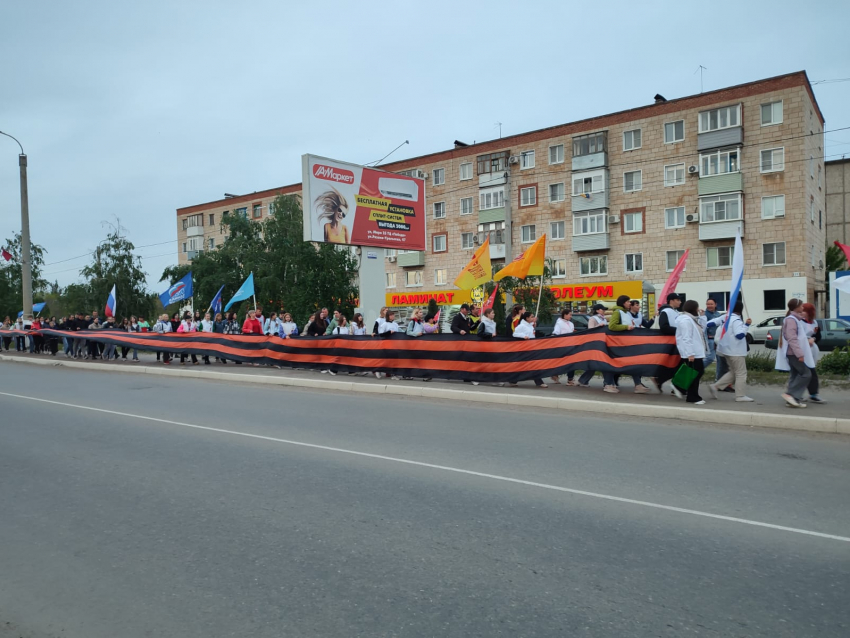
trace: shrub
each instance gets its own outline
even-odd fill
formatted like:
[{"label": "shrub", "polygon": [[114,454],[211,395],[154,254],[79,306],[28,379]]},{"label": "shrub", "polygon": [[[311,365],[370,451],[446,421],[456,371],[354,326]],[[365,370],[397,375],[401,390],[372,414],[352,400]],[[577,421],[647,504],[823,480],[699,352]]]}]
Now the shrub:
[{"label": "shrub", "polygon": [[768,351],[749,352],[746,358],[747,371],[772,372],[775,368],[775,358],[772,352]]},{"label": "shrub", "polygon": [[823,355],[817,364],[817,369],[819,373],[827,373],[839,375],[850,375],[850,346],[846,346],[838,348],[827,354]]}]

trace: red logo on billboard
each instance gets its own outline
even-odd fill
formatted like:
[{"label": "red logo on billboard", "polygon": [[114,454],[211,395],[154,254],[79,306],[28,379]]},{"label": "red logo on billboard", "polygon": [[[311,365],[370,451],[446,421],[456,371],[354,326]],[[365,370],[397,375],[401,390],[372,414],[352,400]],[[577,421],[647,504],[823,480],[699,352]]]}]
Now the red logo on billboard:
[{"label": "red logo on billboard", "polygon": [[316,178],[318,178],[345,184],[353,184],[355,177],[354,172],[346,170],[318,164],[314,166],[313,173]]}]

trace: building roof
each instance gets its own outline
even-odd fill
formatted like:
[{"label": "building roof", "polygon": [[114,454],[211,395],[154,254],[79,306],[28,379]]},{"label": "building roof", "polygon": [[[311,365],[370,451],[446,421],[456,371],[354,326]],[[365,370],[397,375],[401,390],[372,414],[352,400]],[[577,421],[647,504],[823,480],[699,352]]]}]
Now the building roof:
[{"label": "building roof", "polygon": [[[589,132],[638,119],[646,118],[743,98],[758,94],[800,86],[807,90],[822,126],[825,122],[805,70],[786,74],[693,95],[669,100],[586,119],[454,148],[385,164],[375,168],[393,172],[419,167],[423,164],[497,151],[513,145],[527,144],[553,137]],[[273,195],[299,192],[302,184],[298,183],[233,198],[224,199],[177,209],[178,216],[215,207],[246,202]]]}]

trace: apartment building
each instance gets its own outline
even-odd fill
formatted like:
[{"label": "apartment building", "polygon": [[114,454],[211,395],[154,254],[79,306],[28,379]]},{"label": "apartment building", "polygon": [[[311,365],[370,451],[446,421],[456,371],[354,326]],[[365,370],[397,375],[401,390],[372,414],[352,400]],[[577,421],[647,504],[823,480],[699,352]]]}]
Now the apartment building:
[{"label": "apartment building", "polygon": [[836,240],[844,244],[850,244],[850,157],[825,162],[826,206],[825,210],[826,240],[827,249]]},{"label": "apartment building", "polygon": [[[823,119],[804,71],[668,101],[659,95],[647,106],[472,145],[456,142],[453,149],[381,166],[385,170],[420,176],[426,181],[428,251],[399,253],[385,251],[387,306],[417,305],[432,296],[458,303],[470,296],[451,284],[477,247],[489,236],[493,264],[512,259],[545,232],[555,297],[579,311],[596,301],[610,302],[620,294],[641,297],[650,307],[683,252],[691,251],[678,291],[701,302],[712,296],[723,309],[727,304],[735,235],[740,229],[745,253],[744,293],[748,314],[757,320],[782,310],[789,295],[822,304],[824,246]],[[194,251],[213,248],[223,240],[216,221],[224,211],[236,211],[261,220],[277,193],[300,193],[296,185],[177,210],[181,263],[192,257]]]}]

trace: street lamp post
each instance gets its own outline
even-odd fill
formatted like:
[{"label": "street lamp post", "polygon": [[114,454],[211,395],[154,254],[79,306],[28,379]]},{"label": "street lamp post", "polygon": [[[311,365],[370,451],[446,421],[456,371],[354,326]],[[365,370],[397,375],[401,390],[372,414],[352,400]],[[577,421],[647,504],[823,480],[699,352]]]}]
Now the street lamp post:
[{"label": "street lamp post", "polygon": [[24,315],[32,313],[33,302],[32,281],[32,271],[28,203],[27,164],[27,157],[20,142],[10,134],[0,131],[0,134],[13,139],[20,147],[19,163],[21,203],[21,259],[23,306]]}]

